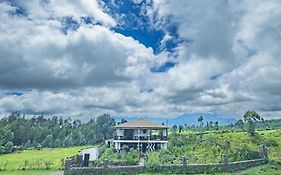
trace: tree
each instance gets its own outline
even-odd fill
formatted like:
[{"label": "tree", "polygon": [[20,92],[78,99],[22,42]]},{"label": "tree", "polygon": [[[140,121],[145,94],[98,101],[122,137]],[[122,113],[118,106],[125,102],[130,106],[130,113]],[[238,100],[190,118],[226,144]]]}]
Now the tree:
[{"label": "tree", "polygon": [[51,134],[47,136],[42,143],[42,146],[45,147],[53,147],[54,143],[53,142],[53,138],[52,134]]},{"label": "tree", "polygon": [[213,121],[210,121],[209,123],[209,127],[212,128],[213,128]]},{"label": "tree", "polygon": [[62,147],[63,146],[62,142],[58,137],[56,140],[55,138],[54,146],[57,147]]},{"label": "tree", "polygon": [[200,122],[200,127],[203,127],[203,117],[201,115],[198,119],[199,124]]},{"label": "tree", "polygon": [[177,129],[177,125],[174,124],[172,128],[175,133]]},{"label": "tree", "polygon": [[32,147],[32,144],[30,139],[24,144],[24,148],[28,148]]},{"label": "tree", "polygon": [[63,144],[64,147],[69,147],[73,145],[73,140],[71,135],[69,135],[64,139]]},{"label": "tree", "polygon": [[179,127],[179,133],[181,133],[183,129],[183,126],[181,124]]},{"label": "tree", "polygon": [[5,153],[9,153],[13,152],[13,148],[14,146],[13,142],[10,141],[6,143],[5,146],[4,151]]},{"label": "tree", "polygon": [[217,120],[214,124],[215,130],[219,130],[219,122]]},{"label": "tree", "polygon": [[122,118],[121,120],[121,124],[126,123],[128,121],[126,119]]},{"label": "tree", "polygon": [[202,138],[203,134],[203,124],[204,126],[203,121],[203,117],[201,116],[198,118],[198,122],[200,123],[201,132],[200,133],[200,138]]},{"label": "tree", "polygon": [[244,118],[244,122],[247,123],[247,130],[248,134],[250,134],[252,136],[256,135],[255,134],[255,127],[254,122],[257,121],[261,120],[261,118],[257,112],[253,111],[246,111],[246,112],[243,117]]},{"label": "tree", "polygon": [[206,125],[206,129],[209,130],[209,122],[207,122]]},{"label": "tree", "polygon": [[96,138],[97,142],[101,142],[105,140],[113,137],[115,132],[113,126],[115,126],[115,120],[111,116],[107,114],[104,114],[98,117],[97,118],[95,122],[96,124],[94,130],[95,128]]},{"label": "tree", "polygon": [[234,124],[243,130],[244,131],[245,131],[244,127],[244,123],[242,119],[240,119]]}]

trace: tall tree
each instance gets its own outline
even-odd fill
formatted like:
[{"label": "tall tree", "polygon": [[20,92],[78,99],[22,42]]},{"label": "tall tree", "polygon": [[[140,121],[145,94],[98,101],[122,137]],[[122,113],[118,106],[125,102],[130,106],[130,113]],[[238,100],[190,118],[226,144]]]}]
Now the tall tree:
[{"label": "tall tree", "polygon": [[198,118],[198,122],[200,123],[200,130],[201,128],[200,134],[200,138],[204,137],[203,136],[203,128],[204,124],[203,123],[203,116],[201,116]]},{"label": "tall tree", "polygon": [[249,135],[254,136],[255,134],[255,127],[254,122],[257,121],[261,120],[261,118],[257,112],[253,111],[248,111],[244,114],[243,119],[244,117],[244,122],[247,123],[247,131]]},{"label": "tall tree", "polygon": [[203,127],[203,116],[200,116],[198,119],[199,124],[200,122],[200,127]]}]

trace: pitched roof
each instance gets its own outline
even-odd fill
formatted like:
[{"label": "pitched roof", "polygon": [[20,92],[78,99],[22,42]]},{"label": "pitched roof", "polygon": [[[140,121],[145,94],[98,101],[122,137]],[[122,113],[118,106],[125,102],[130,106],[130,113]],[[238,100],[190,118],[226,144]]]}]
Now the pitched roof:
[{"label": "pitched roof", "polygon": [[139,119],[134,121],[123,123],[124,124],[120,124],[114,127],[117,128],[140,128],[157,129],[164,129],[169,127],[156,123],[152,123],[154,122],[147,121],[143,119]]}]

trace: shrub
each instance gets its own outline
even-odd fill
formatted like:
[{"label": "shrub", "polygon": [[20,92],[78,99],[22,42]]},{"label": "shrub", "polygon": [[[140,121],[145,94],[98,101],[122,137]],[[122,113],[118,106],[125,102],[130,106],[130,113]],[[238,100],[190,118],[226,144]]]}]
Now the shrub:
[{"label": "shrub", "polygon": [[99,158],[97,161],[95,161],[94,165],[98,166],[102,166],[105,162],[109,164],[110,165],[137,165],[139,161],[139,153],[135,150],[127,150],[129,151],[122,150],[119,154],[118,152],[114,152],[114,150],[112,147],[108,148],[102,147]]},{"label": "shrub", "polygon": [[279,145],[279,144],[276,140],[270,139],[269,139],[265,141],[266,146],[271,147],[278,147]]},{"label": "shrub", "polygon": [[145,169],[149,171],[153,171],[154,170],[161,165],[161,161],[160,156],[161,154],[158,152],[151,151],[153,152],[148,152],[147,155],[147,159],[145,163]]}]

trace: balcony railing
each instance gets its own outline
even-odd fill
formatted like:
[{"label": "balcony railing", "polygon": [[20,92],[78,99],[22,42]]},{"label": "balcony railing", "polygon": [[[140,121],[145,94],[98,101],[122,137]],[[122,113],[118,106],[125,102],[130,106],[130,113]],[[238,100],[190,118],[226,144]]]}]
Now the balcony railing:
[{"label": "balcony railing", "polygon": [[141,136],[127,137],[121,136],[115,136],[114,139],[117,140],[153,140],[158,141],[156,140],[165,141],[167,140],[167,136],[147,136],[149,137]]}]

